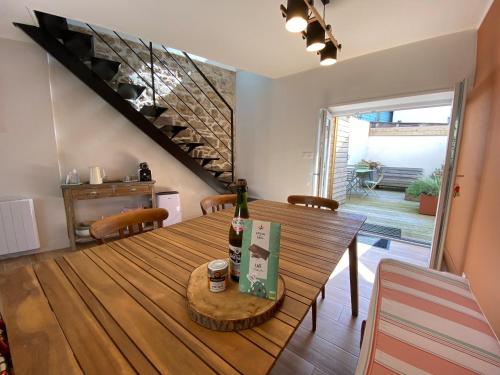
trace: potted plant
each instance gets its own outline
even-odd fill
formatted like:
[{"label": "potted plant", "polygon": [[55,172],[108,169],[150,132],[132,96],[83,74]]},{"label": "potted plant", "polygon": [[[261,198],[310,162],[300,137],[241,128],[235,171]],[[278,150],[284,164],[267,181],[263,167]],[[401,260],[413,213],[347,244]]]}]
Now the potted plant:
[{"label": "potted plant", "polygon": [[424,215],[428,215],[435,216],[437,209],[438,199],[440,188],[440,179],[438,174],[434,174],[430,177],[427,177],[419,179],[410,184],[406,191],[407,196],[412,197],[418,197],[420,202],[419,207],[419,213]]}]

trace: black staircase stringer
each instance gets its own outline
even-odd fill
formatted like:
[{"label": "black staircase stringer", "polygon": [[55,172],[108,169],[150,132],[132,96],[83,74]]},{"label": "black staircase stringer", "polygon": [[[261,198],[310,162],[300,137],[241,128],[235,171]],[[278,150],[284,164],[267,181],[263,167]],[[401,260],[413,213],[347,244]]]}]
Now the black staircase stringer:
[{"label": "black staircase stringer", "polygon": [[92,71],[74,55],[70,52],[55,38],[50,34],[39,27],[17,23],[13,24],[22,30],[38,44],[48,52],[82,81],[142,131],[210,186],[219,193],[223,193],[228,191],[227,187],[210,173],[166,136],[162,131],[152,124],[149,120],[136,110],[104,81]]}]

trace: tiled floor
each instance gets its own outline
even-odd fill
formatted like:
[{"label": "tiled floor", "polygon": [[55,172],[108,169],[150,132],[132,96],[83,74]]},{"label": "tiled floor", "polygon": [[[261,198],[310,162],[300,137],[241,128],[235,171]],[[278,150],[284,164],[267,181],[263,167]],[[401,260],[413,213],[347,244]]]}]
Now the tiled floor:
[{"label": "tiled floor", "polygon": [[[311,333],[311,313],[308,314],[283,353],[272,371],[272,375],[314,375],[337,374],[353,374],[356,367],[359,351],[360,329],[362,320],[366,318],[373,281],[378,262],[383,258],[393,258],[427,266],[430,249],[423,247],[392,241],[388,250],[375,247],[361,243],[358,244],[359,260],[358,268],[359,272],[359,316],[354,319],[351,315],[349,283],[348,259],[347,254],[343,257],[330,279],[326,288],[326,296],[324,300],[318,299],[318,316],[317,329],[316,333]],[[0,271],[14,268],[60,255],[67,250],[57,251],[23,256],[17,258],[0,260]]]},{"label": "tiled floor", "polygon": [[353,374],[355,370],[359,353],[360,329],[362,320],[366,318],[372,286],[378,262],[383,258],[393,258],[421,265],[427,266],[430,253],[429,248],[392,241],[388,250],[374,247],[360,243],[358,244],[359,258],[359,290],[360,294],[359,315],[356,319],[351,317],[349,282],[348,259],[345,255],[331,277],[326,289],[326,296],[324,300],[318,299],[318,314],[317,329],[315,333],[311,332],[311,313],[308,314],[283,353],[272,371],[273,375],[284,375],[289,374],[300,375]]},{"label": "tiled floor", "polygon": [[431,242],[434,228],[435,216],[422,215],[418,213],[419,202],[409,201],[404,200],[405,192],[382,190],[376,190],[376,192],[365,195],[354,194],[342,204],[339,209],[341,211],[360,214],[367,216],[367,223],[380,225],[402,229],[402,238]]}]

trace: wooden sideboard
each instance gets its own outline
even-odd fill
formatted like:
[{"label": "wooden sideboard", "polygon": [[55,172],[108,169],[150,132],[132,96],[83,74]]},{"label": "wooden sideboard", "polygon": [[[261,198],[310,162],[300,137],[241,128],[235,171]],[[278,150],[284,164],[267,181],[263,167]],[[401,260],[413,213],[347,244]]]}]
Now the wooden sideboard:
[{"label": "wooden sideboard", "polygon": [[77,244],[77,237],[75,231],[76,227],[75,216],[76,218],[74,201],[128,196],[151,196],[152,208],[156,207],[156,202],[154,188],[155,181],[150,181],[146,182],[107,182],[97,185],[88,184],[74,185],[61,185],[65,207],[68,235],[71,248],[75,251]]}]

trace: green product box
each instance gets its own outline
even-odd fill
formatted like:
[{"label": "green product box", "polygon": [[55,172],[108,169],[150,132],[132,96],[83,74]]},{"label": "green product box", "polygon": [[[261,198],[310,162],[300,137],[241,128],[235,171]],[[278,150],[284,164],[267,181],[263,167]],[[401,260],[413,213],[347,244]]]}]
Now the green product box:
[{"label": "green product box", "polygon": [[263,221],[253,220],[245,220],[243,235],[241,254],[239,288],[240,292],[252,294],[262,298],[276,300],[277,296],[279,265],[280,237],[281,233],[281,224]]}]

